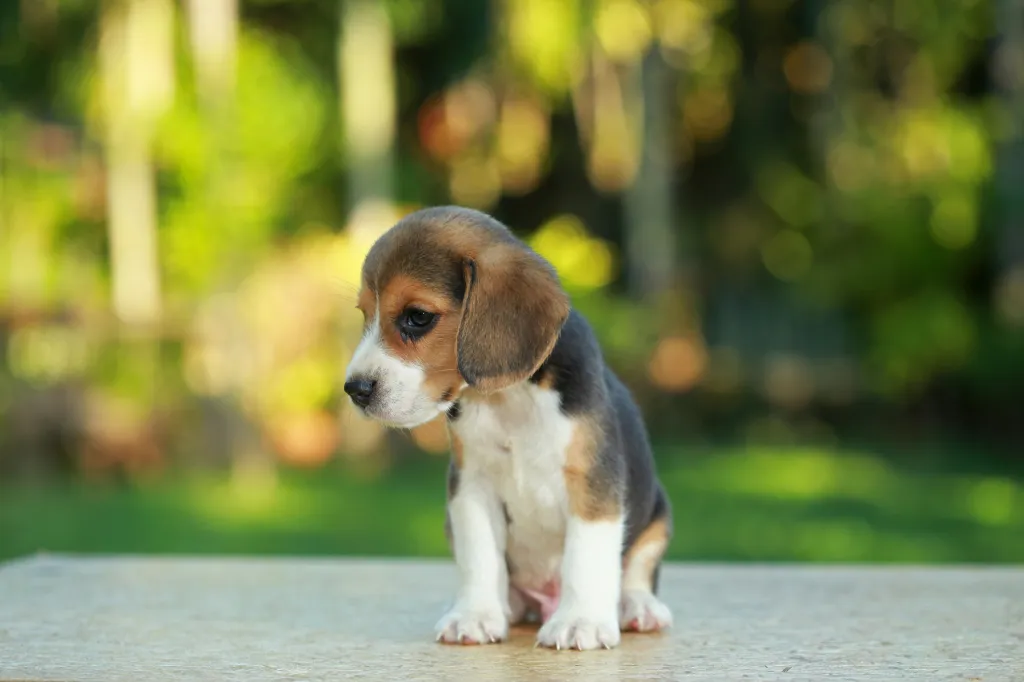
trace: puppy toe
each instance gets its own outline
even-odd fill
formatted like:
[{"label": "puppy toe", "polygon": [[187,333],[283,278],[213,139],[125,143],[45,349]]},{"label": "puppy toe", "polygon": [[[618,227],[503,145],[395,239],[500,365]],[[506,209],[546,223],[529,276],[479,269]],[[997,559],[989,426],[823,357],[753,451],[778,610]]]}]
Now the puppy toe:
[{"label": "puppy toe", "polygon": [[674,622],[670,609],[649,592],[644,590],[628,590],[623,593],[620,605],[620,613],[619,622],[622,629],[640,632],[648,632],[670,628]]},{"label": "puppy toe", "polygon": [[539,645],[559,650],[566,649],[573,649],[581,651],[600,649],[610,649],[618,645],[620,640],[620,632],[618,624],[612,619],[595,618],[589,615],[556,612],[539,630],[537,640]]},{"label": "puppy toe", "polygon": [[456,607],[443,617],[435,627],[437,641],[448,644],[458,644],[469,645],[498,643],[508,638],[508,622],[501,608],[471,608],[465,609]]}]

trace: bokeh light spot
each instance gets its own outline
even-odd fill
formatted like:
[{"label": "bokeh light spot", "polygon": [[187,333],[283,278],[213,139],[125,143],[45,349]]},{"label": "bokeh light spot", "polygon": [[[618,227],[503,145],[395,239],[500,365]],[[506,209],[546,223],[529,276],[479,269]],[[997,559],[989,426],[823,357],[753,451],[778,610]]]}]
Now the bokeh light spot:
[{"label": "bokeh light spot", "polygon": [[703,3],[686,0],[660,0],[653,9],[660,41],[665,47],[690,54],[706,52],[710,46],[712,38],[711,23],[711,14],[708,7]]},{"label": "bokeh light spot", "polygon": [[603,240],[590,236],[580,219],[572,215],[560,215],[548,221],[530,239],[531,246],[554,265],[562,281],[568,288],[585,291],[597,289],[609,284],[613,275],[614,256],[611,245]]},{"label": "bokeh light spot", "polygon": [[849,193],[865,188],[871,181],[874,170],[875,161],[870,151],[853,143],[839,142],[830,149],[827,160],[829,175],[833,183],[839,190]]},{"label": "bokeh light spot", "polygon": [[809,271],[813,262],[813,250],[805,235],[795,230],[787,229],[779,232],[767,241],[762,249],[762,256],[765,267],[773,275],[781,280],[789,282],[798,280]]},{"label": "bokeh light spot", "polygon": [[783,71],[787,81],[794,91],[800,93],[817,93],[826,90],[831,82],[832,72],[832,63],[830,57],[819,44],[808,42],[803,42],[792,47],[787,53],[783,62]]},{"label": "bokeh light spot", "polygon": [[488,209],[496,203],[501,194],[501,179],[497,164],[493,159],[468,156],[453,162],[449,179],[449,187],[452,198],[456,203],[479,209]]},{"label": "bokeh light spot", "polygon": [[763,201],[769,206],[787,223],[795,227],[804,227],[820,219],[823,213],[821,187],[792,164],[783,162],[770,162],[759,168],[756,178],[758,191]]},{"label": "bokeh light spot", "polygon": [[652,30],[649,18],[644,8],[634,0],[612,0],[602,4],[598,11],[595,21],[595,33],[603,49],[612,59],[624,62],[637,60],[650,43],[652,35]]},{"label": "bokeh light spot", "polygon": [[971,244],[975,239],[978,227],[977,205],[972,197],[961,194],[952,194],[937,201],[930,220],[930,227],[932,235],[936,242],[945,248],[953,250],[965,248]]},{"label": "bokeh light spot", "polygon": [[711,141],[721,138],[728,130],[733,120],[733,107],[730,95],[725,89],[701,89],[687,95],[683,106],[685,126],[695,140],[704,141]]},{"label": "bokeh light spot", "polygon": [[810,365],[806,359],[791,355],[777,355],[770,358],[766,364],[765,383],[765,389],[769,400],[775,404],[794,409],[804,406],[813,398],[816,388],[814,374]]},{"label": "bokeh light spot", "polygon": [[338,432],[336,420],[328,413],[321,411],[305,411],[296,413],[280,414],[269,419],[268,430],[270,438],[278,455],[284,462],[296,466],[313,468],[321,466],[329,460],[338,442]]},{"label": "bokeh light spot", "polygon": [[505,4],[508,8],[508,41],[513,54],[540,86],[550,90],[559,90],[566,87],[579,59],[579,42],[576,34],[577,0],[515,0]]},{"label": "bokeh light spot", "polygon": [[1007,522],[1012,518],[1016,488],[1012,482],[1006,479],[986,478],[975,483],[970,487],[967,498],[967,504],[973,518],[986,524],[993,525],[999,525]]},{"label": "bokeh light spot", "polygon": [[543,161],[547,155],[549,140],[549,116],[538,101],[532,98],[508,97],[502,104],[497,134],[498,159],[500,174],[500,183],[513,194],[521,195],[533,190],[539,180]]},{"label": "bokeh light spot", "polygon": [[654,385],[664,390],[674,392],[685,392],[694,387],[704,375],[707,365],[707,353],[702,339],[692,336],[675,336],[662,339],[657,345],[648,365],[648,376]]},{"label": "bokeh light spot", "polygon": [[1018,266],[1005,275],[997,286],[995,296],[995,306],[999,316],[1004,323],[1013,326],[1024,326],[1024,266]]}]

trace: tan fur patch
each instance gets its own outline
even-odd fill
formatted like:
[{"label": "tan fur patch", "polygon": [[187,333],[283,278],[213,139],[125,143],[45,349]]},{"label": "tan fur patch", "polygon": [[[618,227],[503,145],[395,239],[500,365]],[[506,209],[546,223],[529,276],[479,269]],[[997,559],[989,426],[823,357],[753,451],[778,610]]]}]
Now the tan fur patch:
[{"label": "tan fur patch", "polygon": [[624,557],[624,569],[632,573],[638,572],[645,576],[648,583],[648,589],[653,583],[654,573],[667,548],[669,540],[669,534],[667,522],[664,518],[657,518],[640,534]]},{"label": "tan fur patch", "polygon": [[555,377],[554,372],[547,368],[538,379],[536,385],[540,388],[551,390],[553,390],[555,385]]},{"label": "tan fur patch", "polygon": [[[405,275],[396,275],[385,287],[380,296],[380,312],[381,338],[389,351],[405,362],[420,365],[425,371],[424,390],[436,400],[452,399],[463,381],[458,371],[457,354],[457,338],[461,315],[457,309],[453,309],[446,296]],[[424,336],[414,342],[403,339],[395,323],[396,319],[410,306],[436,314],[439,318],[434,328]]]},{"label": "tan fur patch", "polygon": [[357,308],[363,313],[364,325],[375,315],[376,304],[377,298],[373,291],[364,283],[359,292],[357,300]]},{"label": "tan fur patch", "polygon": [[578,420],[574,428],[573,435],[566,454],[566,462],[563,468],[570,510],[573,515],[590,521],[614,519],[620,516],[622,512],[620,501],[600,490],[594,489],[592,472],[595,466],[600,441],[599,432],[596,425],[587,420]]}]

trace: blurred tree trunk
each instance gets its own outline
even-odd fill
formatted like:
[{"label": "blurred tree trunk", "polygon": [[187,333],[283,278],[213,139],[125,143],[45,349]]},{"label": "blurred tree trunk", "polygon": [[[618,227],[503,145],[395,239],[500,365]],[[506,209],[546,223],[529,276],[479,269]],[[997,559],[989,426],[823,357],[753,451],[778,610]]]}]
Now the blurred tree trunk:
[{"label": "blurred tree trunk", "polygon": [[[842,214],[841,204],[844,199],[830,174],[829,158],[836,143],[843,135],[843,120],[842,103],[849,100],[852,89],[849,84],[850,55],[843,37],[836,29],[838,22],[833,20],[829,13],[837,10],[830,3],[819,0],[811,5],[813,33],[824,52],[830,76],[811,119],[810,125],[814,170],[822,188],[821,236],[815,242],[828,243],[836,235],[847,229]],[[819,359],[823,357],[844,362],[848,360],[845,339],[845,312],[833,310],[833,314],[824,314],[818,321],[824,328],[819,333],[801,335],[811,354]],[[828,386],[818,387],[828,390]]]},{"label": "blurred tree trunk", "polygon": [[673,189],[674,163],[675,155],[673,125],[676,119],[675,102],[676,83],[672,71],[654,45],[636,67],[626,105],[633,115],[634,132],[638,139],[639,159],[638,171],[624,198],[625,220],[625,242],[629,292],[637,299],[656,298],[673,288],[679,269],[677,254],[677,237],[681,229],[676,223]]},{"label": "blurred tree trunk", "polygon": [[[234,106],[236,78],[236,61],[239,22],[237,0],[188,0],[188,29],[198,95],[205,123],[214,133],[210,138],[219,148],[210,157],[213,163],[206,170],[205,182],[206,204],[218,222],[227,225],[234,213],[224,197],[231,197],[230,183],[235,164],[231,147],[224,142],[230,139],[235,125]],[[220,287],[229,289],[234,287],[240,271],[248,268],[250,263],[226,263],[222,269]]]},{"label": "blurred tree trunk", "polygon": [[174,12],[171,0],[110,0],[102,5],[98,59],[103,91],[104,132],[107,172],[107,204],[113,311],[119,323],[118,331],[124,343],[117,352],[118,374],[133,377],[141,392],[135,396],[147,419],[154,418],[160,362],[157,337],[162,314],[157,235],[156,177],[151,152],[153,136],[158,119],[170,105],[174,94]]},{"label": "blurred tree trunk", "polygon": [[174,89],[173,50],[174,13],[170,0],[131,0],[127,2],[106,2],[102,13],[99,52],[100,70],[104,88],[105,133],[108,173],[108,220],[114,311],[119,320],[130,328],[154,327],[161,316],[160,284],[156,237],[157,215],[155,181],[151,153],[152,135],[157,119],[170,104]]},{"label": "blurred tree trunk", "polygon": [[140,391],[131,398],[138,403],[146,421],[154,420],[161,350],[157,338],[162,320],[162,309],[157,234],[158,215],[155,170],[152,157],[152,142],[158,120],[171,104],[174,93],[174,10],[171,0],[109,0],[101,6],[98,58],[102,95],[106,171],[107,215],[113,311],[118,323],[117,374],[130,380]]},{"label": "blurred tree trunk", "polygon": [[[247,487],[273,485],[277,478],[275,457],[263,444],[256,428],[246,416],[243,406],[243,394],[253,387],[253,350],[241,316],[240,299],[236,291],[237,281],[250,264],[243,262],[225,263],[219,285],[219,314],[213,317],[215,343],[221,344],[225,350],[224,357],[230,358],[230,377],[223,407],[208,403],[206,417],[224,429],[229,449],[233,483]],[[237,0],[188,0],[189,35],[200,105],[217,144],[229,139],[235,122],[235,103],[239,13]],[[224,197],[230,196],[230,186],[236,163],[228,146],[223,144],[212,157],[215,163],[206,172],[206,202],[217,223],[228,228],[235,215],[230,206],[225,204]]]},{"label": "blurred tree trunk", "polygon": [[344,159],[348,170],[348,205],[355,210],[368,203],[390,203],[393,198],[393,152],[396,124],[394,41],[391,23],[384,5],[373,0],[341,0],[337,53],[343,148]]},{"label": "blurred tree trunk", "polygon": [[999,46],[995,52],[993,64],[994,80],[1001,94],[1013,131],[1004,142],[998,154],[997,178],[999,215],[996,261],[1003,274],[1008,277],[1017,267],[1024,267],[1024,195],[1020,192],[1024,184],[1024,3],[1019,0],[1001,0],[997,6],[997,25],[1000,30]]},{"label": "blurred tree trunk", "polygon": [[[994,55],[992,76],[1002,98],[1007,120],[1011,122],[1012,129],[998,150],[996,172],[997,217],[994,261],[996,278],[995,305],[997,317],[1003,324],[1024,328],[1024,192],[1024,56],[1024,3],[1020,0],[1000,0],[996,7],[1000,39]],[[1019,382],[1016,386],[995,399],[994,412],[1001,415],[996,424],[989,427],[996,432],[1006,430],[1000,442],[1018,446],[1024,441],[1024,422],[1021,418]]]},{"label": "blurred tree trunk", "polygon": [[215,111],[223,112],[231,105],[236,79],[236,57],[238,37],[238,9],[237,0],[187,0],[189,35],[196,76],[197,90],[204,106]]}]

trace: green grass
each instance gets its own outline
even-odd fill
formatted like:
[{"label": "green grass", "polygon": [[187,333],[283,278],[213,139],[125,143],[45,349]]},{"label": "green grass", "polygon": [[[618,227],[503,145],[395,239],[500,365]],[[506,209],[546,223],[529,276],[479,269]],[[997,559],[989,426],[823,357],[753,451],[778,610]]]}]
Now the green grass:
[{"label": "green grass", "polygon": [[[676,530],[669,554],[671,559],[799,561],[944,562],[1024,562],[1024,485],[1019,481],[990,474],[896,469],[878,456],[845,452],[749,449],[702,455],[668,451],[660,459],[661,477],[673,501]],[[36,552],[227,553],[448,556],[443,530],[445,462],[427,456],[382,478],[368,479],[333,468],[312,472],[284,471],[273,486],[195,477],[118,487],[78,484],[58,486],[0,488],[0,559]]]}]

